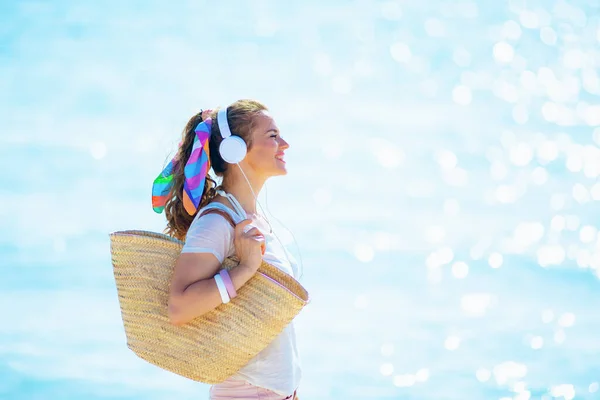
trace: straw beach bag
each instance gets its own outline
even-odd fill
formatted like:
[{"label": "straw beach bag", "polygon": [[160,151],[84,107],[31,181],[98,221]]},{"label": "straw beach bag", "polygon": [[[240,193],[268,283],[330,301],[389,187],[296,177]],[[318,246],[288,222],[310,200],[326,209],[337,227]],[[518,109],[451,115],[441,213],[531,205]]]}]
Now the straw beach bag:
[{"label": "straw beach bag", "polygon": [[[183,246],[182,242],[164,234],[142,231],[120,231],[110,234],[112,262],[128,347],[141,358],[162,368],[196,381],[212,384],[220,383],[234,374],[276,338],[308,302],[309,298],[307,291],[292,277],[276,267],[264,262],[253,277],[238,291],[238,295],[227,304],[222,304],[215,309],[182,326],[174,326],[169,322],[167,310],[168,306],[169,285],[175,264]],[[239,263],[235,258],[227,258],[223,264],[223,268],[230,270]]]}]

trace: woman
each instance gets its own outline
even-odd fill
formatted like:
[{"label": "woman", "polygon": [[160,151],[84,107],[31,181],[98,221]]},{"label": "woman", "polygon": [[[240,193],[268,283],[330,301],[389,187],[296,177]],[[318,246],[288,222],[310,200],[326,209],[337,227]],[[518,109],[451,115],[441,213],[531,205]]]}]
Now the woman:
[{"label": "woman", "polygon": [[[182,143],[173,161],[160,176],[171,178],[167,194],[161,197],[153,188],[153,204],[156,211],[165,210],[168,223],[166,232],[186,242],[175,267],[170,287],[169,316],[172,323],[178,325],[184,324],[214,309],[225,302],[251,278],[264,260],[293,276],[297,275],[297,267],[289,258],[281,243],[272,231],[268,220],[257,212],[257,196],[268,178],[287,174],[284,153],[289,147],[288,143],[282,138],[275,122],[264,105],[254,100],[241,100],[220,111],[204,111],[192,117],[184,130]],[[293,322],[266,348],[237,373],[225,381],[210,388],[210,399],[293,399],[301,376]],[[241,263],[229,272],[229,277],[221,278],[218,272],[224,259],[235,254]],[[223,180],[219,188],[207,172],[210,167]],[[220,145],[225,139],[230,146],[234,138],[242,148],[227,149]]]}]

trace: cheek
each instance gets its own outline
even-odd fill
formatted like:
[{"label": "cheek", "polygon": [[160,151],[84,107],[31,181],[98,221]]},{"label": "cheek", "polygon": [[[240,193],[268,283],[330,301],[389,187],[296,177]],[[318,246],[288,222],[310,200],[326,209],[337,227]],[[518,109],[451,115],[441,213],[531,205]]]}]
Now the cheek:
[{"label": "cheek", "polygon": [[278,146],[276,142],[272,140],[267,141],[263,142],[256,146],[257,153],[262,157],[267,158],[273,158],[275,155],[277,151]]},{"label": "cheek", "polygon": [[252,165],[257,166],[271,164],[274,160],[275,155],[277,150],[277,143],[274,141],[266,143],[254,144],[251,150],[249,151],[247,156],[248,160]]}]

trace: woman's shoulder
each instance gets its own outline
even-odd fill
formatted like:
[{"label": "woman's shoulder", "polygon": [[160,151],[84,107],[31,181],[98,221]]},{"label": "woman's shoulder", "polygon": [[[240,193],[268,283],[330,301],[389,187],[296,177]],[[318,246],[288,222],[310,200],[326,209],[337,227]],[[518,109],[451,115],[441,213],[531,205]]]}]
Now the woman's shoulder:
[{"label": "woman's shoulder", "polygon": [[220,207],[211,206],[207,205],[199,210],[187,232],[184,245],[182,252],[195,253],[209,252],[213,254],[221,261],[229,254],[234,233],[234,227],[228,222],[229,215]]},{"label": "woman's shoulder", "polygon": [[199,210],[197,215],[192,224],[192,226],[207,228],[205,227],[220,227],[224,228],[227,227],[233,229],[235,226],[234,212],[228,207],[220,201],[214,200]]}]

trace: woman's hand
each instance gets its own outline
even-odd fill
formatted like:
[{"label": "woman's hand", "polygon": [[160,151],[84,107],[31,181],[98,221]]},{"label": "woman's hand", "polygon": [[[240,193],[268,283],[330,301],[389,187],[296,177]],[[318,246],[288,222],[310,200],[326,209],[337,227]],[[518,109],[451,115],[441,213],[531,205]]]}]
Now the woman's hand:
[{"label": "woman's hand", "polygon": [[240,266],[247,268],[254,273],[260,266],[262,262],[262,256],[265,251],[265,237],[255,226],[248,230],[246,229],[253,220],[247,219],[236,225],[234,233],[234,243],[236,255],[240,261]]}]

